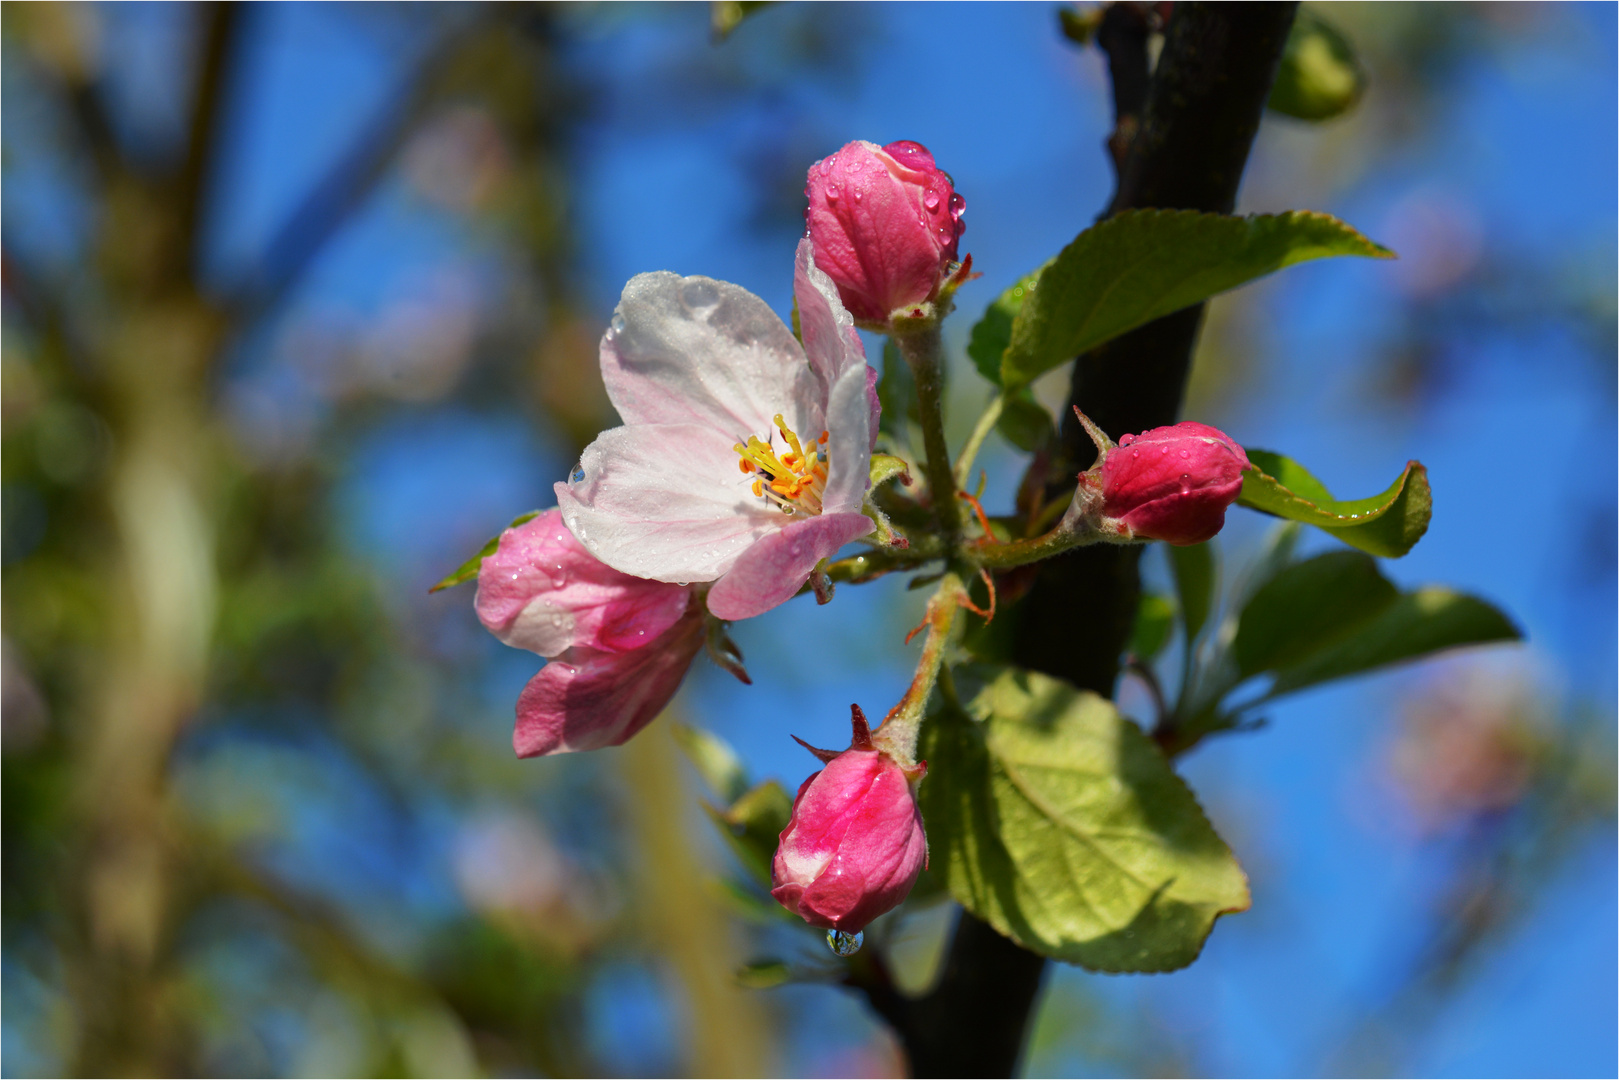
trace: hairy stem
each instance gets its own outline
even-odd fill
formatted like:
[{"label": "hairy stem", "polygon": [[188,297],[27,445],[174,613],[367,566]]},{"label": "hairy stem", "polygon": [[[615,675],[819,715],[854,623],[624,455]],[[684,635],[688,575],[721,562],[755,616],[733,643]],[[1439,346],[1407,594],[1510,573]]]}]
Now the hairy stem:
[{"label": "hairy stem", "polygon": [[972,465],[984,441],[999,419],[1004,407],[1005,397],[998,393],[990,402],[981,415],[955,466],[954,473],[955,482],[959,488],[965,488]]},{"label": "hairy stem", "polygon": [[877,745],[904,766],[913,765],[924,708],[940,675],[957,609],[968,595],[961,579],[953,573],[946,573],[928,604],[923,622],[917,629],[928,629],[921,658],[911,684],[901,701],[890,711],[876,736]]},{"label": "hairy stem", "polygon": [[941,339],[938,326],[895,336],[893,340],[911,369],[916,387],[920,420],[926,456],[925,468],[934,510],[946,548],[953,551],[959,542],[961,527],[961,510],[956,495],[957,489],[945,437],[942,409],[943,380]]}]

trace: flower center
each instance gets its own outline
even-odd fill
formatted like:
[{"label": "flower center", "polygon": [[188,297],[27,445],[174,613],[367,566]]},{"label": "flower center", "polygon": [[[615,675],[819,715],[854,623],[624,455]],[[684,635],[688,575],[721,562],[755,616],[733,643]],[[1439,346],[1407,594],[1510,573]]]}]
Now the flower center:
[{"label": "flower center", "polygon": [[739,456],[739,468],[745,474],[758,474],[751,485],[754,494],[775,504],[787,515],[801,511],[818,515],[822,509],[821,497],[827,480],[828,466],[821,453],[830,436],[825,430],[805,447],[795,432],[786,426],[783,416],[779,414],[772,418],[787,448],[778,456],[773,447],[773,432],[764,439],[750,435],[746,444],[736,443],[733,448]]}]

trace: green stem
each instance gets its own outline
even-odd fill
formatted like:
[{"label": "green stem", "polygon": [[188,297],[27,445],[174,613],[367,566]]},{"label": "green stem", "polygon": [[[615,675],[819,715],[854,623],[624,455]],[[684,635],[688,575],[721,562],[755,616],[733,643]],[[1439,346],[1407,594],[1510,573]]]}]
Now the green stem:
[{"label": "green stem", "polygon": [[961,510],[957,498],[957,488],[944,433],[942,409],[942,355],[940,331],[936,326],[914,332],[894,335],[893,340],[912,371],[917,393],[919,415],[926,456],[925,467],[935,514],[947,549],[954,550],[959,542],[961,527]]},{"label": "green stem", "polygon": [[973,462],[990,430],[994,428],[1002,412],[1005,399],[998,393],[986,407],[979,419],[955,466],[954,473],[955,482],[959,488],[965,489]]},{"label": "green stem", "polygon": [[955,573],[946,573],[928,604],[923,624],[928,629],[921,658],[911,684],[901,701],[890,711],[874,738],[878,747],[907,768],[914,764],[923,711],[941,672],[956,611],[968,594],[961,580]]}]

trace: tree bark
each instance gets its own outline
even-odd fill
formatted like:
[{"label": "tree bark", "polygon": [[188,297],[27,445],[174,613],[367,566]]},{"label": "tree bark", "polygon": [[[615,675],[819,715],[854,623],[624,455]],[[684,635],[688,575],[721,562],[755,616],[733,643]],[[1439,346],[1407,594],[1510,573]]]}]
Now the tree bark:
[{"label": "tree bark", "polygon": [[[1175,4],[1140,122],[1122,149],[1118,188],[1107,213],[1152,206],[1230,213],[1296,8],[1296,3],[1180,3]],[[963,912],[936,988],[921,1000],[873,995],[873,1003],[897,1028],[916,1076],[1011,1076],[1017,1067],[1046,962]],[[1111,697],[1139,598],[1138,548],[1100,545],[1074,551],[1041,565],[1038,584],[1008,617],[1016,619],[1016,662]],[[1114,438],[1176,421],[1203,312],[1200,304],[1160,319],[1078,358],[1073,370],[1070,398]],[[1068,412],[1051,475],[1052,487],[1062,487],[1094,460],[1094,450]],[[1145,49],[1141,35],[1121,35],[1104,43],[1116,78],[1135,69],[1135,57],[1112,55],[1112,49]]]}]

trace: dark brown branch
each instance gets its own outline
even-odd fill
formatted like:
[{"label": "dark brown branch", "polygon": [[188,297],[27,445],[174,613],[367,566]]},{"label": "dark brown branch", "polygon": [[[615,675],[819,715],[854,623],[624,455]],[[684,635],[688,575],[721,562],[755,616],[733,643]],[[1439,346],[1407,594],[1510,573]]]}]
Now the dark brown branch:
[{"label": "dark brown branch", "polygon": [[1115,126],[1106,143],[1117,172],[1122,173],[1128,159],[1129,150],[1139,129],[1151,85],[1151,71],[1148,47],[1151,29],[1145,3],[1118,2],[1109,5],[1103,14],[1096,32],[1095,43],[1107,55],[1114,107]]},{"label": "dark brown branch", "polygon": [[[1296,7],[1295,3],[1180,3],[1174,9],[1137,134],[1132,138],[1110,213],[1142,206],[1230,211]],[[889,1010],[918,1077],[950,1075],[1011,1076],[1015,1070],[1045,963],[964,913],[939,984],[928,997]],[[1111,698],[1138,601],[1137,548],[1097,545],[1041,563],[1040,580],[1014,614],[1016,661]],[[1079,406],[1115,438],[1176,420],[1202,314],[1198,306],[1153,322],[1077,360],[1069,404]],[[1094,450],[1070,418],[1050,478],[1058,488],[1094,459]]]}]

